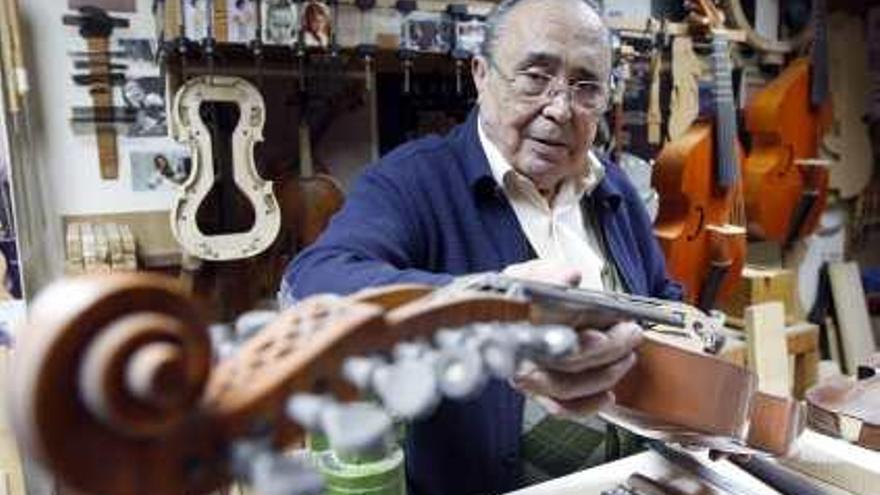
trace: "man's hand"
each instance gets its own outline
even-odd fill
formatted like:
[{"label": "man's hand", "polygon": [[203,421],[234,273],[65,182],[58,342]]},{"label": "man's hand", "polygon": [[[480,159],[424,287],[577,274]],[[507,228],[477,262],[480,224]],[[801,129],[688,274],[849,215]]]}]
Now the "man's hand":
[{"label": "man's hand", "polygon": [[580,333],[580,352],[560,362],[533,367],[522,372],[513,379],[514,385],[527,393],[534,394],[536,399],[552,414],[569,415],[581,415],[590,414],[613,401],[612,389],[635,363],[636,357],[633,351],[642,342],[642,329],[634,322],[622,322],[605,331],[585,330]]},{"label": "man's hand", "polygon": [[528,261],[509,265],[501,272],[505,275],[515,278],[540,282],[562,285],[569,287],[576,287],[580,282],[582,275],[578,269],[553,261],[541,259],[536,259]]}]

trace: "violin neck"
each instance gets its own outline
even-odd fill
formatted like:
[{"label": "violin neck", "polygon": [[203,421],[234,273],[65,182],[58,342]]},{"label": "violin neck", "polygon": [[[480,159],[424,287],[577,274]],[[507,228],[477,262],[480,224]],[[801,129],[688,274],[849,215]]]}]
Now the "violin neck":
[{"label": "violin neck", "polygon": [[312,158],[310,135],[310,131],[308,123],[304,119],[300,122],[298,131],[299,135],[300,163],[300,177],[312,177],[314,174],[314,170]]},{"label": "violin neck", "polygon": [[716,34],[712,39],[713,91],[713,101],[715,112],[715,142],[716,146],[715,169],[716,185],[725,190],[733,186],[738,180],[738,152],[736,144],[738,135],[736,113],[731,73],[731,65],[728,50],[728,42],[723,36]]},{"label": "violin neck", "polygon": [[814,39],[811,54],[810,103],[815,108],[819,107],[828,99],[829,83],[829,70],[826,21],[826,0],[814,0],[813,5]]}]

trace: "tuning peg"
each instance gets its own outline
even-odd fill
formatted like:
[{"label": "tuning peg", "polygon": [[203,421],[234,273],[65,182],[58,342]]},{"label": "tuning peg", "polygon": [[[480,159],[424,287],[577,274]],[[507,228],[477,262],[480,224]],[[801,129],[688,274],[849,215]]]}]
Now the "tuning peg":
[{"label": "tuning peg", "polygon": [[434,343],[441,349],[456,348],[464,345],[465,339],[466,341],[465,334],[461,330],[441,329],[436,332],[434,336]]},{"label": "tuning peg", "polygon": [[578,351],[578,335],[572,328],[562,325],[543,325],[534,327],[540,334],[541,347],[538,353],[541,359],[550,360],[556,360],[564,358]]},{"label": "tuning peg", "polygon": [[437,365],[438,381],[439,388],[443,395],[452,399],[463,400],[471,398],[478,393],[489,379],[485,369],[479,352],[475,349],[463,346],[456,348],[452,347],[441,350],[438,355]]},{"label": "tuning peg", "polygon": [[257,333],[278,316],[278,312],[270,310],[251,310],[240,315],[235,322],[235,334],[239,342],[246,341]]},{"label": "tuning peg", "polygon": [[431,349],[427,343],[423,342],[402,342],[397,344],[396,344],[393,350],[393,355],[396,361],[407,359],[418,359],[430,353]]},{"label": "tuning peg", "polygon": [[296,394],[287,402],[286,411],[289,417],[311,432],[324,434],[333,450],[339,455],[350,456],[360,459],[378,459],[386,454],[392,439],[392,425],[390,417],[378,406],[364,402],[357,402],[346,404],[337,403],[332,398],[310,394]]},{"label": "tuning peg", "polygon": [[482,345],[481,350],[481,354],[486,367],[495,378],[506,379],[513,377],[518,366],[517,348],[512,341],[504,339],[491,339]]},{"label": "tuning peg", "polygon": [[442,398],[438,386],[434,363],[435,359],[433,355],[425,354],[415,358],[408,357],[395,362],[387,368],[387,378],[376,390],[386,409],[394,416],[409,419],[414,419],[426,416],[433,411]]},{"label": "tuning peg", "polygon": [[379,357],[366,357],[357,356],[344,359],[342,367],[342,377],[363,393],[369,393],[373,391],[373,380],[377,370],[382,367],[387,366]]},{"label": "tuning peg", "polygon": [[286,407],[286,411],[289,417],[304,427],[306,430],[314,432],[323,432],[322,418],[325,411],[330,408],[335,407],[335,402],[330,398],[323,396],[311,394],[296,394],[288,400]]},{"label": "tuning peg", "polygon": [[376,405],[364,402],[357,402],[349,404],[338,404],[323,411],[321,417],[322,426],[332,449],[340,456],[366,460],[375,460],[383,458],[388,452],[393,442],[392,422],[389,416]]}]

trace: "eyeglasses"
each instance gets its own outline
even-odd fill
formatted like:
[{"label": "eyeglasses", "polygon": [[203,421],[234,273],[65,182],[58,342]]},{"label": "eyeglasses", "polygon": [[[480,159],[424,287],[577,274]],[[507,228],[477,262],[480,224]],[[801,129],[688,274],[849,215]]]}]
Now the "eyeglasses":
[{"label": "eyeglasses", "polygon": [[563,88],[568,92],[574,105],[591,113],[601,113],[607,108],[608,100],[608,85],[597,81],[589,80],[570,80],[535,70],[519,70],[512,77],[504,74],[492,58],[488,57],[490,66],[508,83],[515,94],[522,99],[534,99],[545,98],[549,101]]}]

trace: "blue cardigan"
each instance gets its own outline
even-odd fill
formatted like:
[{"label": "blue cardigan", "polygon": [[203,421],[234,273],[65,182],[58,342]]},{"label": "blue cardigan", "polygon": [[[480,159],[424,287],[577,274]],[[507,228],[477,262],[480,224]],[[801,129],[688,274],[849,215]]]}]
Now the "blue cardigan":
[{"label": "blue cardigan", "polygon": [[[446,284],[456,275],[500,269],[536,257],[507,200],[495,182],[477,134],[477,110],[473,110],[467,120],[444,137],[432,136],[402,145],[365,170],[352,189],[344,205],[317,242],[303,252],[287,267],[280,295],[291,300],[322,292],[349,293],[365,287],[404,282]],[[514,489],[519,469],[519,443],[524,397],[504,382],[494,381],[479,398],[466,403],[444,402],[434,416],[410,426],[406,446],[407,474],[412,495],[444,494],[455,495],[498,493]],[[640,198],[619,167],[606,162],[606,177],[586,200],[585,207],[595,210],[611,256],[629,293],[680,300],[681,287],[667,277],[663,258]]]}]

